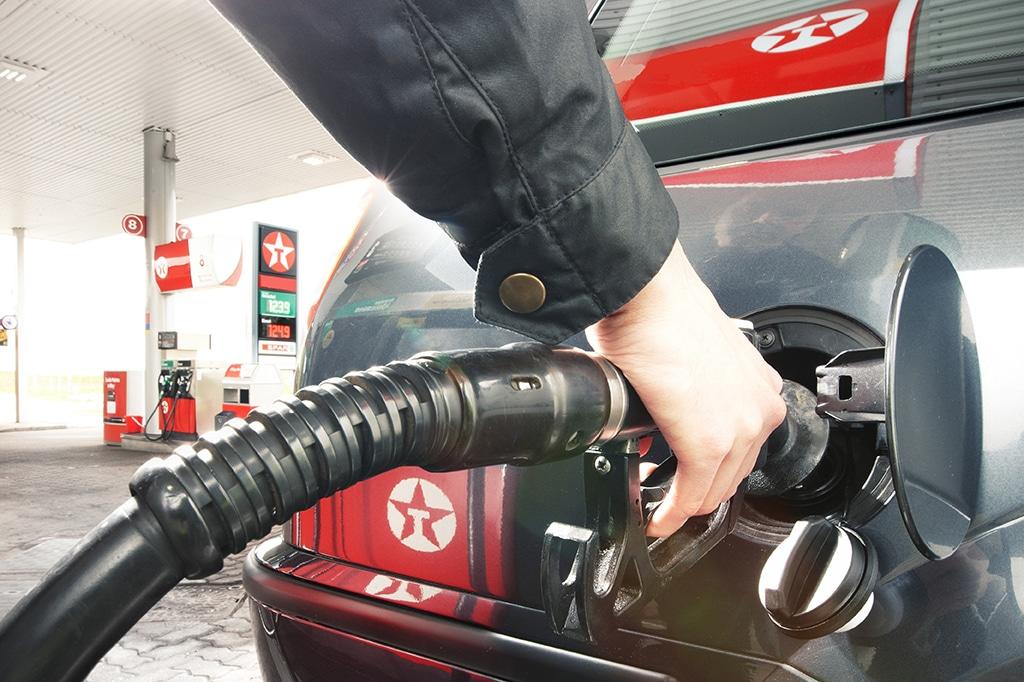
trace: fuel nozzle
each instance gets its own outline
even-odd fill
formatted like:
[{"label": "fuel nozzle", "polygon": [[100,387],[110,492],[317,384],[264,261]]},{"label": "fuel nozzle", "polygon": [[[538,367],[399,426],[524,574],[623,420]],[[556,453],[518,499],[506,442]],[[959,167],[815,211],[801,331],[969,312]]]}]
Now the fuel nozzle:
[{"label": "fuel nozzle", "polygon": [[[803,385],[785,379],[781,395],[787,408],[786,418],[772,433],[763,445],[754,469],[746,480],[744,494],[757,497],[768,497],[781,495],[797,487],[811,475],[823,458],[828,443],[829,423],[816,412],[817,396]],[[645,520],[650,518],[654,510],[664,499],[673,480],[676,467],[676,458],[670,457],[647,476],[641,484],[641,503]]]},{"label": "fuel nozzle", "polygon": [[746,494],[760,497],[780,495],[792,489],[808,478],[822,460],[828,443],[829,429],[827,421],[816,413],[817,397],[813,392],[796,382],[785,380],[781,395],[786,404],[787,412],[784,421],[769,437],[762,448],[757,465],[747,480]]}]

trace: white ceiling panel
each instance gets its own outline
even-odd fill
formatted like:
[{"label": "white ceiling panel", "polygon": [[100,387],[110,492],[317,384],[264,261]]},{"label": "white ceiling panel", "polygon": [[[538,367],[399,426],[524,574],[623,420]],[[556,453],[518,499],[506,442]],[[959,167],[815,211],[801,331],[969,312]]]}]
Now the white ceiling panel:
[{"label": "white ceiling panel", "polygon": [[[0,0],[0,56],[43,68],[48,74],[40,80],[16,83],[0,80],[0,229],[25,225],[30,237],[74,242],[117,233],[123,213],[142,212],[143,129],[151,125],[169,128],[177,134],[178,219],[365,176],[365,172],[337,144],[246,43],[205,0],[166,0],[158,3],[135,0]],[[338,161],[315,168],[289,158],[310,149],[338,157]]]}]

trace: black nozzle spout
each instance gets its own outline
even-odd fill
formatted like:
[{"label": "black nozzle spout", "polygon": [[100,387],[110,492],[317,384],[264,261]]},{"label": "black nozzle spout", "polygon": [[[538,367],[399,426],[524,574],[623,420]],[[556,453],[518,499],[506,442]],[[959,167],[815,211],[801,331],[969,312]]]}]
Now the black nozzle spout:
[{"label": "black nozzle spout", "polygon": [[526,343],[495,349],[426,354],[303,389],[176,450],[167,458],[150,460],[135,473],[129,487],[133,497],[95,528],[0,622],[0,679],[9,682],[80,680],[121,636],[182,578],[201,578],[221,570],[224,558],[269,533],[272,527],[321,499],[373,475],[399,466],[418,465],[431,470],[454,470],[492,464],[536,464],[580,454],[590,445],[654,427],[618,370],[603,358],[577,350]]},{"label": "black nozzle spout", "polygon": [[787,407],[786,418],[767,439],[760,454],[757,466],[747,480],[747,494],[753,496],[772,496],[784,493],[794,488],[809,476],[823,457],[828,443],[829,427],[827,421],[816,413],[817,398],[814,393],[796,382],[784,380],[782,395]]}]

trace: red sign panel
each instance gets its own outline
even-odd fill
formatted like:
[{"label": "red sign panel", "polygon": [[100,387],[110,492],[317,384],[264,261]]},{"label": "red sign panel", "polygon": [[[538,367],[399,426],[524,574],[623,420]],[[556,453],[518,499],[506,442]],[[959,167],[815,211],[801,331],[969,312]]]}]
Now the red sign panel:
[{"label": "red sign panel", "polygon": [[236,284],[241,274],[241,244],[235,240],[201,237],[162,244],[155,247],[153,265],[155,279],[161,292],[171,292],[184,289]]},{"label": "red sign panel", "polygon": [[155,279],[161,292],[168,292],[192,288],[192,280],[189,249],[189,242],[187,240],[167,243],[155,246],[153,264]]},{"label": "red sign panel", "polygon": [[258,289],[267,289],[295,293],[297,290],[297,282],[296,278],[274,276],[263,274],[259,274],[258,279]]},{"label": "red sign panel", "polygon": [[605,60],[628,117],[635,122],[662,116],[797,94],[878,85],[887,80],[904,80],[909,27],[917,1],[868,0],[840,3],[812,12],[723,33],[696,41],[623,56],[606,56]]}]

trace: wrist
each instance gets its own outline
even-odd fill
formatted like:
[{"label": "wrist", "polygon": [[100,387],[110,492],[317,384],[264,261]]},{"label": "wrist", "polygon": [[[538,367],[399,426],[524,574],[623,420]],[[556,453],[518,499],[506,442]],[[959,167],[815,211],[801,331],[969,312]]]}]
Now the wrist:
[{"label": "wrist", "polygon": [[624,322],[642,319],[647,321],[661,317],[677,317],[682,311],[708,308],[717,311],[718,305],[686,257],[680,245],[676,243],[659,271],[632,299],[601,322]]}]

